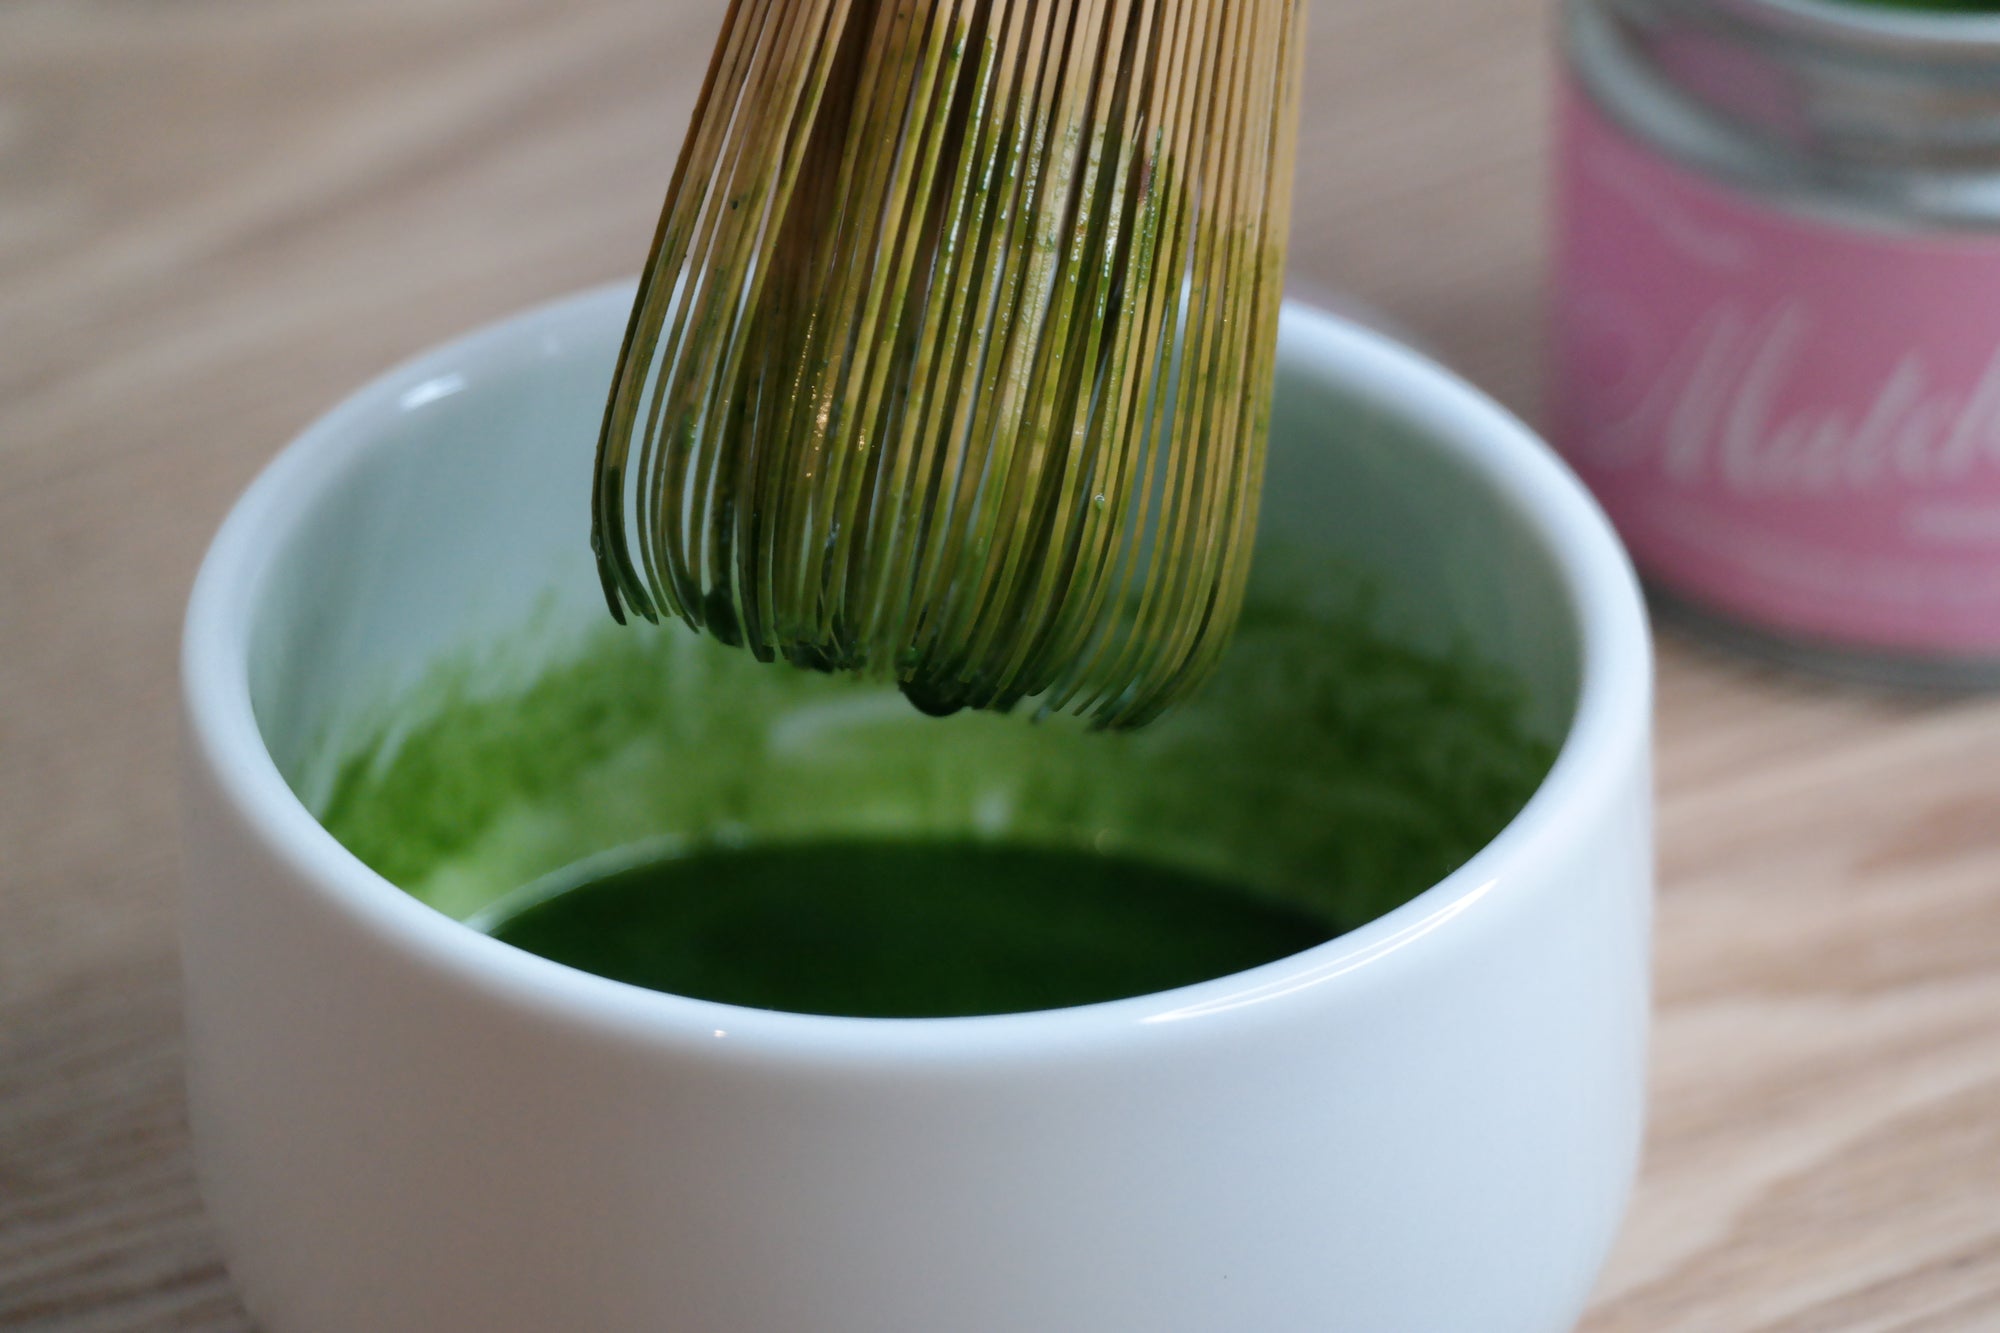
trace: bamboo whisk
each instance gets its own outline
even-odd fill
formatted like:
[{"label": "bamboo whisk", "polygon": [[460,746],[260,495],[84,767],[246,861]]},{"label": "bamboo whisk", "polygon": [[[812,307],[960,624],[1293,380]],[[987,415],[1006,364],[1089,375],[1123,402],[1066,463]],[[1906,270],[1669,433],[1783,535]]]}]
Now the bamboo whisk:
[{"label": "bamboo whisk", "polygon": [[1140,725],[1199,685],[1225,646],[1243,598],[1259,496],[1289,208],[1303,0],[732,0],[671,185],[620,358],[598,452],[592,538],[613,615],[675,616],[763,659],[890,676],[925,711],[1011,707],[1025,697],[1114,727]]}]

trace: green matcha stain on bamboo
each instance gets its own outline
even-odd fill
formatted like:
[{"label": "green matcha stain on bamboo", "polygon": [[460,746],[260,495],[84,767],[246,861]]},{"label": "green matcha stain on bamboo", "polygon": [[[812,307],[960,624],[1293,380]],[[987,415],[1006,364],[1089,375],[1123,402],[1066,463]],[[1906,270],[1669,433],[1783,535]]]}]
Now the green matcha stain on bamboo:
[{"label": "green matcha stain on bamboo", "polygon": [[1303,10],[1295,0],[1236,5],[1204,0],[856,0],[855,4],[740,0],[732,4],[661,215],[604,419],[593,504],[593,542],[613,614],[678,619],[762,660],[889,678],[928,713],[1033,705],[1124,728],[1152,720],[1211,676],[1241,607],[1260,490],[1288,218]]}]

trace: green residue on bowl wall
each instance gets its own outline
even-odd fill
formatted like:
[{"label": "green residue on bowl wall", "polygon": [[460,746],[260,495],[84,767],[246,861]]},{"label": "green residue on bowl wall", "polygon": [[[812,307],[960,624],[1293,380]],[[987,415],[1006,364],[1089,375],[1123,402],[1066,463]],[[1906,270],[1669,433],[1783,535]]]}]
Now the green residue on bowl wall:
[{"label": "green residue on bowl wall", "polygon": [[1333,624],[1253,601],[1217,677],[1194,703],[1155,726],[1123,735],[1093,732],[1066,719],[967,714],[939,720],[917,716],[892,689],[763,664],[686,631],[603,628],[523,691],[496,696],[481,689],[478,659],[446,663],[394,706],[395,721],[352,743],[319,818],[362,861],[442,912],[465,919],[526,882],[592,855],[650,840],[693,847],[834,837],[995,840],[1122,853],[1227,878],[1354,926],[1398,905],[1457,867],[1513,818],[1548,770],[1554,747],[1521,728],[1522,694],[1511,678],[1467,653],[1427,655],[1375,633],[1359,607]]}]

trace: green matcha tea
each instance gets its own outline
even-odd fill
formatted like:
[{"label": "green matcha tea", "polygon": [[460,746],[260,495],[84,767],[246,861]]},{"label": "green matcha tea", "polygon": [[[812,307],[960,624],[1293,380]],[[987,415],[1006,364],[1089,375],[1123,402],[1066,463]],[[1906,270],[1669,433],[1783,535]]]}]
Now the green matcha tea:
[{"label": "green matcha tea", "polygon": [[1064,1007],[1151,993],[1241,971],[1321,943],[1336,932],[1328,920],[1208,877],[1127,857],[977,842],[830,841],[721,850],[649,860],[566,888],[488,926],[493,935],[523,949],[586,971],[657,990],[764,1009],[871,1017],[916,1017],[989,1014]]},{"label": "green matcha tea", "polygon": [[[522,630],[519,643],[470,649],[326,736],[317,768],[292,780],[328,830],[383,876],[441,912],[560,961],[646,986],[765,1007],[857,1014],[965,1014],[1073,1004],[1179,986],[1280,958],[1371,920],[1439,881],[1485,844],[1516,814],[1547,772],[1554,746],[1524,721],[1528,697],[1514,677],[1464,648],[1418,649],[1378,631],[1365,594],[1298,611],[1304,596],[1251,602],[1213,683],[1185,708],[1138,732],[1095,732],[1072,718],[969,713],[923,718],[891,688],[774,665],[679,629]],[[516,907],[529,885],[636,859],[645,863],[529,909]]]}]

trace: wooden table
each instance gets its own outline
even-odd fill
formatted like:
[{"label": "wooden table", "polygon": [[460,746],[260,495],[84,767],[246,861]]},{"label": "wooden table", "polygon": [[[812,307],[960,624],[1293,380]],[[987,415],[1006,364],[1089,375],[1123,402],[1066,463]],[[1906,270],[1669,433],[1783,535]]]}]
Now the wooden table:
[{"label": "wooden table", "polygon": [[[0,11],[0,1327],[74,1330],[245,1329],[197,1201],[184,1134],[173,916],[176,871],[174,655],[182,598],[199,553],[226,506],[279,444],[338,395],[401,356],[477,321],[638,267],[721,0],[177,0],[14,0]],[[1596,1333],[2000,1329],[2000,702],[1898,703],[1773,675],[1669,636],[1661,647],[1659,1014],[1649,1166],[1587,1328]],[[1294,265],[1303,288],[1347,291],[1376,306],[1513,406],[1535,410],[1549,18],[1539,0],[1317,0]]]}]

